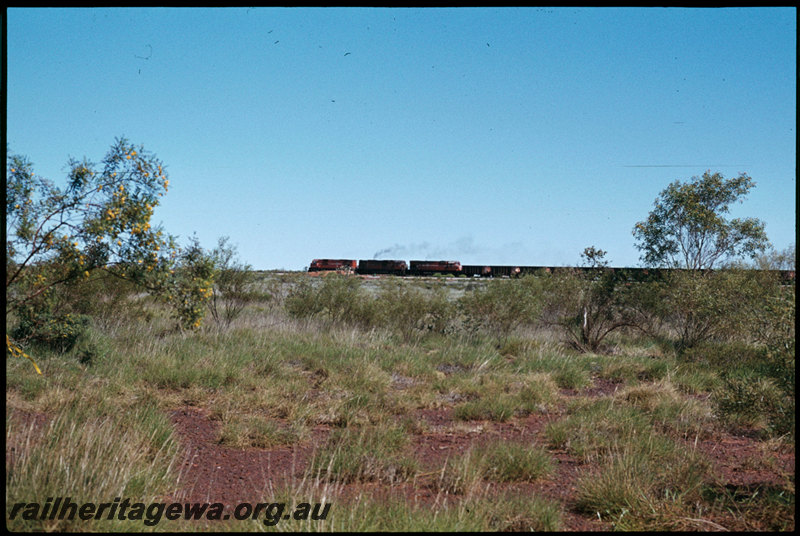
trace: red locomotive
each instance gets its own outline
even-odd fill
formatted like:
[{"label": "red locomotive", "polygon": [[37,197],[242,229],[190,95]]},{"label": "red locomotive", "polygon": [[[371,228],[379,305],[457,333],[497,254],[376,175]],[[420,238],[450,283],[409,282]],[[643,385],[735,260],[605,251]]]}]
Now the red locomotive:
[{"label": "red locomotive", "polygon": [[456,275],[460,274],[462,270],[461,263],[457,261],[430,261],[410,260],[410,273],[414,275],[452,274]]},{"label": "red locomotive", "polygon": [[399,260],[359,260],[356,272],[360,274],[382,274],[405,275],[408,269],[408,266],[405,261]]},{"label": "red locomotive", "polygon": [[309,272],[324,271],[331,271],[335,270],[348,272],[355,271],[357,267],[357,260],[339,259],[313,259],[308,270]]}]

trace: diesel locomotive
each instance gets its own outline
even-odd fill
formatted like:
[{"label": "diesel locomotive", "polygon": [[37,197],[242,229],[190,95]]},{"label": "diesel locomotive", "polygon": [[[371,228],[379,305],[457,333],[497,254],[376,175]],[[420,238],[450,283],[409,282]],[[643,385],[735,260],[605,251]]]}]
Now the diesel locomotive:
[{"label": "diesel locomotive", "polygon": [[[309,267],[308,272],[335,271],[365,275],[427,276],[436,274],[472,277],[515,277],[526,274],[559,272],[564,270],[586,272],[599,275],[603,272],[612,271],[630,281],[641,281],[661,276],[669,269],[651,268],[603,268],[491,265],[463,265],[458,261],[448,261],[412,260],[407,263],[402,260],[313,259]],[[783,284],[794,284],[796,271],[780,270],[780,276]]]}]

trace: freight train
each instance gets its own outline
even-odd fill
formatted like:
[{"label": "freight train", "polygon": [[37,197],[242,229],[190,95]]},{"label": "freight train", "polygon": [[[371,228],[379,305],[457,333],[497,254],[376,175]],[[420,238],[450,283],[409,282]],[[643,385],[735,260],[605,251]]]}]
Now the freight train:
[{"label": "freight train", "polygon": [[[309,266],[308,272],[335,271],[365,275],[427,276],[434,275],[444,275],[474,277],[515,277],[526,274],[554,273],[565,270],[599,274],[609,271],[618,272],[628,280],[639,281],[660,277],[668,269],[648,268],[600,268],[497,265],[463,265],[457,261],[442,261],[412,260],[407,263],[402,260],[364,260],[342,259],[314,259]],[[795,271],[781,270],[780,275],[783,283],[793,283],[795,279]]]}]

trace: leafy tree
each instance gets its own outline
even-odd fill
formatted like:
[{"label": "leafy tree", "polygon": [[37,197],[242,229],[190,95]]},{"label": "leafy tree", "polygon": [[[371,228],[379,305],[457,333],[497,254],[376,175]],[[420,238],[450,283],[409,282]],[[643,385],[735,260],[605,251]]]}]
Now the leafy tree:
[{"label": "leafy tree", "polygon": [[581,254],[582,261],[583,265],[592,268],[603,268],[608,266],[609,262],[605,258],[607,252],[601,249],[591,246],[586,248]]},{"label": "leafy tree", "polygon": [[169,182],[163,163],[153,155],[123,139],[117,139],[100,165],[86,160],[69,160],[67,186],[63,189],[34,173],[32,164],[26,157],[9,153],[7,160],[7,231],[6,312],[14,314],[21,323],[15,333],[19,341],[53,338],[71,339],[86,320],[59,309],[56,290],[86,278],[99,269],[117,276],[134,279],[143,283],[164,264],[164,253],[172,248],[172,239],[150,223],[153,211],[167,190]]},{"label": "leafy tree", "polygon": [[29,160],[22,156],[9,154],[7,165],[7,312],[17,311],[32,300],[52,289],[81,277],[88,277],[93,270],[102,269],[119,276],[144,279],[143,275],[155,269],[163,258],[163,252],[170,250],[172,242],[160,229],[151,226],[150,220],[160,197],[166,193],[169,181],[162,163],[154,156],[122,139],[118,139],[99,166],[87,160],[69,162],[68,185],[62,190],[46,179],[35,174]]},{"label": "leafy tree", "polygon": [[[167,192],[169,182],[164,164],[154,155],[122,138],[117,138],[100,164],[85,160],[69,160],[66,186],[62,188],[34,173],[32,163],[24,156],[9,153],[7,159],[7,218],[6,313],[17,321],[17,326],[7,338],[7,354],[21,355],[20,345],[30,342],[40,342],[59,350],[68,350],[87,323],[87,318],[70,310],[70,300],[64,299],[70,289],[98,274],[131,281],[163,298],[177,284],[175,274],[179,259],[174,238],[151,224],[151,218],[160,198]],[[189,324],[196,327],[197,317],[192,317]],[[197,282],[197,289],[205,289],[203,282]]]},{"label": "leafy tree", "polygon": [[707,171],[700,177],[694,177],[687,183],[675,181],[662,191],[655,202],[655,206],[646,220],[635,225],[633,233],[638,242],[637,247],[643,252],[642,259],[647,266],[665,265],[671,268],[710,269],[720,260],[742,256],[754,257],[768,246],[764,223],[755,218],[744,218],[724,219],[731,204],[742,199],[756,183],[746,174],[727,180],[720,174]]},{"label": "leafy tree", "polygon": [[[548,278],[545,288],[545,303],[543,319],[544,323],[559,326],[568,337],[571,344],[580,351],[596,352],[600,350],[602,341],[612,332],[627,327],[637,327],[638,325],[626,300],[628,288],[624,273],[613,270],[607,270],[600,273],[565,270],[560,270]],[[585,249],[581,256],[590,268],[604,267],[608,264],[605,260],[606,252],[592,246]]]}]

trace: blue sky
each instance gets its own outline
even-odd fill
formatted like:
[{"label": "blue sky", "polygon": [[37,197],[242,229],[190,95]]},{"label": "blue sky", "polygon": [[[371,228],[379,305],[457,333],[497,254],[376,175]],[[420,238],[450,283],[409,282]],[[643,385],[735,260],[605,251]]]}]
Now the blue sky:
[{"label": "blue sky", "polygon": [[70,156],[100,161],[116,137],[123,136],[153,152],[167,164],[171,188],[153,218],[183,242],[194,233],[205,247],[214,247],[219,236],[229,236],[243,260],[258,269],[303,269],[314,258],[452,259],[468,263],[544,265],[575,265],[588,245],[605,249],[613,266],[640,265],[631,228],[646,217],[659,193],[671,182],[717,171],[728,177],[747,172],[758,185],[730,215],[759,217],[776,249],[794,244],[796,216],[796,8],[526,8],[225,8],[7,9],[7,137],[10,151],[30,157],[37,173],[60,183]]}]

